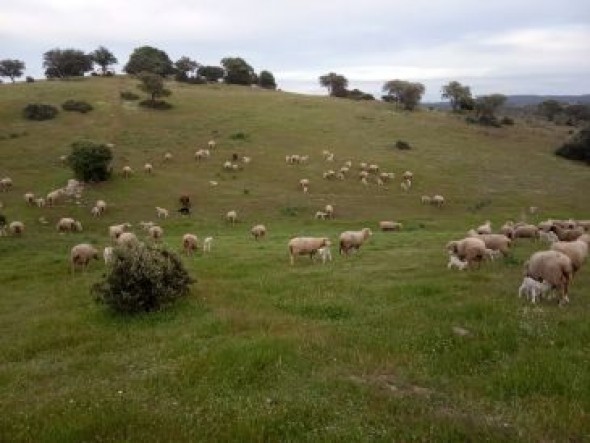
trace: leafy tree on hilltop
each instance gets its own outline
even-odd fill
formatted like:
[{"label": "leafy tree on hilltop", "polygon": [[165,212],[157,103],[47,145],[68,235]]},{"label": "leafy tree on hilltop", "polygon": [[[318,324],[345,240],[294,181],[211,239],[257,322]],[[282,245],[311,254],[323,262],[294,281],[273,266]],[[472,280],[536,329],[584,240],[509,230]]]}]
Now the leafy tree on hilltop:
[{"label": "leafy tree on hilltop", "polygon": [[475,101],[475,110],[478,117],[482,118],[494,119],[496,118],[495,114],[500,107],[506,102],[507,96],[500,94],[492,94],[478,97]]},{"label": "leafy tree on hilltop", "polygon": [[328,73],[319,77],[319,82],[321,86],[327,88],[330,96],[342,97],[346,96],[348,84],[348,80],[342,75],[332,72]]},{"label": "leafy tree on hilltop", "polygon": [[200,66],[197,71],[197,75],[203,77],[210,82],[217,82],[222,79],[225,73],[224,69],[219,66]]},{"label": "leafy tree on hilltop", "polygon": [[142,72],[138,77],[141,82],[138,86],[139,89],[151,96],[150,103],[155,104],[157,98],[162,97],[169,96],[171,93],[171,91],[165,88],[163,79],[160,75],[148,72]]},{"label": "leafy tree on hilltop", "polygon": [[5,59],[0,61],[0,77],[9,77],[14,84],[15,78],[22,77],[25,67],[25,63],[22,61],[14,59]]},{"label": "leafy tree on hilltop", "polygon": [[105,46],[101,46],[90,54],[93,62],[100,66],[103,75],[106,75],[109,66],[118,63],[117,59],[112,52],[110,52]]},{"label": "leafy tree on hilltop", "polygon": [[270,89],[276,89],[277,85],[274,77],[272,73],[266,70],[262,70],[264,71],[261,71],[258,80],[258,84],[261,88]]},{"label": "leafy tree on hilltop", "polygon": [[163,76],[169,75],[174,73],[174,68],[172,62],[167,54],[163,51],[150,46],[144,46],[135,49],[131,55],[127,63],[124,68],[124,71],[129,74],[137,75],[143,72],[146,72]]},{"label": "leafy tree on hilltop", "polygon": [[419,103],[425,91],[424,85],[420,83],[414,83],[402,80],[396,79],[385,83],[382,89],[390,97],[391,97],[389,101],[393,101],[397,104],[402,104],[405,110],[414,110]]},{"label": "leafy tree on hilltop", "polygon": [[56,48],[44,53],[43,58],[43,67],[46,68],[45,73],[46,77],[51,78],[62,78],[83,76],[85,72],[91,71],[93,62],[91,56],[84,53],[83,51],[74,49],[63,49]]},{"label": "leafy tree on hilltop", "polygon": [[253,68],[243,59],[239,57],[226,57],[221,60],[221,64],[225,70],[224,82],[229,84],[250,85],[256,82],[257,78]]},{"label": "leafy tree on hilltop", "polygon": [[189,78],[189,74],[194,72],[200,66],[199,63],[189,58],[190,57],[183,56],[173,64],[177,72],[176,77],[177,80],[185,80]]},{"label": "leafy tree on hilltop", "polygon": [[473,100],[471,92],[470,87],[461,85],[458,81],[452,81],[442,87],[442,99],[449,99],[453,111],[457,111],[463,109],[468,109],[473,108]]}]

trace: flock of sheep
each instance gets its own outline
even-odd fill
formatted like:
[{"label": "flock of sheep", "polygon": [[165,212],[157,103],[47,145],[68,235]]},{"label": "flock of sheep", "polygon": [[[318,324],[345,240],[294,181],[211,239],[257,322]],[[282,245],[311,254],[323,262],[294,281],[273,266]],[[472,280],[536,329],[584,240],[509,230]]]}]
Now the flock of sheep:
[{"label": "flock of sheep", "polygon": [[456,267],[461,270],[478,265],[485,259],[493,259],[499,256],[508,254],[514,240],[522,238],[545,241],[551,245],[549,250],[535,252],[524,265],[524,279],[518,291],[519,296],[527,296],[534,304],[543,295],[555,289],[559,294],[559,303],[563,305],[569,302],[569,288],[575,275],[587,258],[590,240],[590,220],[547,220],[535,225],[522,222],[516,223],[509,221],[502,226],[499,233],[493,233],[490,220],[478,227],[469,231],[466,238],[449,242],[446,247],[449,254],[448,268]]}]

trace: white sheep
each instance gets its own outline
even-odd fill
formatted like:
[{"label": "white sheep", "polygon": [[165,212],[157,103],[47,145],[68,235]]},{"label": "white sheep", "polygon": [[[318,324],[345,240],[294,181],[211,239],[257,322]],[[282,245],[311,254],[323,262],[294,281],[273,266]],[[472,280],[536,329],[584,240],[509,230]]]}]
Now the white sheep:
[{"label": "white sheep", "polygon": [[391,221],[380,221],[379,224],[379,228],[383,231],[398,231],[402,229],[403,227],[402,223]]},{"label": "white sheep", "polygon": [[331,243],[332,242],[328,241],[325,246],[322,247],[317,250],[317,253],[321,260],[324,265],[327,261],[332,261],[331,249],[330,248]]},{"label": "white sheep", "polygon": [[56,225],[57,232],[82,232],[82,226],[80,222],[68,217],[69,218],[61,218]]},{"label": "white sheep", "polygon": [[317,211],[314,218],[323,220],[327,219],[328,215],[326,212],[322,211]]},{"label": "white sheep", "polygon": [[155,241],[157,242],[161,240],[163,236],[164,232],[162,228],[161,227],[156,225],[149,228],[148,233],[151,238]]},{"label": "white sheep", "polygon": [[238,219],[237,211],[233,210],[227,212],[225,217],[228,222],[232,224],[232,225],[236,223]]},{"label": "white sheep", "polygon": [[411,180],[404,179],[400,184],[400,187],[404,192],[408,192],[411,188],[412,184]]},{"label": "white sheep", "polygon": [[34,200],[36,201],[35,202],[36,206],[40,208],[45,207],[46,203],[46,200],[43,198],[38,198]]},{"label": "white sheep", "polygon": [[213,237],[206,237],[203,241],[203,252],[211,252],[211,248],[213,240]]},{"label": "white sheep", "polygon": [[71,273],[73,274],[76,267],[81,267],[84,272],[92,259],[99,260],[98,251],[91,245],[86,243],[82,243],[74,246],[71,250],[70,255],[70,259]]},{"label": "white sheep", "polygon": [[0,180],[0,191],[4,192],[7,191],[11,189],[13,185],[13,182],[11,178],[9,177],[5,177],[1,179]]},{"label": "white sheep", "polygon": [[324,211],[330,219],[334,218],[334,209],[333,205],[329,204],[327,204],[324,209]]},{"label": "white sheep", "polygon": [[114,258],[114,248],[110,246],[108,246],[104,248],[103,253],[103,257],[105,265],[108,265],[112,263]]},{"label": "white sheep", "polygon": [[539,230],[539,236],[540,240],[545,241],[551,244],[556,242],[559,241],[559,240],[556,233],[552,231],[547,231]]},{"label": "white sheep", "polygon": [[8,229],[11,235],[16,236],[20,236],[24,233],[25,227],[24,223],[20,221],[14,221],[9,224]]},{"label": "white sheep", "polygon": [[54,206],[58,201],[65,193],[64,189],[59,188],[55,190],[48,193],[46,197],[46,201],[48,206]]},{"label": "white sheep", "polygon": [[330,244],[329,238],[307,237],[296,237],[289,240],[288,244],[288,248],[290,257],[290,262],[292,266],[297,255],[309,255],[312,260],[319,249]]},{"label": "white sheep", "polygon": [[131,167],[129,166],[124,166],[122,169],[122,174],[124,178],[130,178],[133,173],[133,171]]},{"label": "white sheep", "polygon": [[477,227],[475,231],[479,234],[492,234],[491,221],[487,220],[485,223]]},{"label": "white sheep", "polygon": [[253,236],[255,240],[257,240],[266,236],[266,231],[267,231],[265,226],[261,224],[253,226],[250,231]]},{"label": "white sheep", "polygon": [[91,214],[95,217],[99,217],[101,215],[101,211],[100,210],[97,206],[94,206],[91,210]]},{"label": "white sheep", "polygon": [[169,215],[169,211],[167,209],[159,207],[155,207],[156,211],[156,214],[158,218],[162,218],[167,219]]},{"label": "white sheep", "polygon": [[524,266],[524,275],[539,281],[543,281],[550,285],[551,289],[557,289],[560,293],[560,304],[564,304],[569,302],[568,291],[573,275],[573,271],[571,259],[566,255],[558,251],[550,250],[552,251],[540,251],[533,254]]},{"label": "white sheep", "polygon": [[216,141],[212,139],[210,140],[209,140],[208,144],[208,148],[210,149],[214,149],[216,146]]},{"label": "white sheep", "polygon": [[372,232],[370,228],[364,228],[359,231],[346,231],[341,233],[339,239],[340,248],[339,251],[342,256],[343,252],[347,256],[351,250],[358,250],[363,244],[366,241],[372,236]]},{"label": "white sheep", "polygon": [[96,207],[100,210],[101,214],[105,212],[107,207],[107,203],[103,200],[97,200],[97,201],[95,204]]},{"label": "white sheep", "polygon": [[309,179],[304,178],[299,181],[300,188],[304,189],[308,187],[309,187],[310,183]]},{"label": "white sheep", "polygon": [[131,247],[139,245],[139,241],[134,233],[130,232],[122,232],[118,237],[116,241],[118,246],[127,247]]},{"label": "white sheep", "polygon": [[421,197],[421,204],[431,204],[431,200],[432,200],[430,196],[424,195],[422,196]]},{"label": "white sheep", "polygon": [[34,193],[30,192],[28,192],[24,194],[24,199],[27,204],[32,205],[35,203],[35,197]]},{"label": "white sheep", "polygon": [[209,184],[211,187],[215,187],[218,186],[218,182],[216,181],[211,180],[210,182],[209,180]]},{"label": "white sheep", "polygon": [[487,248],[487,246],[484,252],[484,258],[488,260],[493,261],[498,258],[502,256],[502,250]]},{"label": "white sheep", "polygon": [[449,254],[449,261],[447,265],[448,270],[449,269],[453,269],[451,268],[455,267],[460,270],[463,270],[467,268],[469,264],[469,262],[465,260],[461,260],[460,258],[453,254]]},{"label": "white sheep", "polygon": [[183,235],[182,240],[182,245],[184,252],[188,255],[192,255],[193,252],[198,249],[198,238],[196,235],[187,233]]},{"label": "white sheep", "polygon": [[431,200],[431,204],[440,208],[444,205],[445,201],[444,197],[441,195],[434,195]]},{"label": "white sheep", "polygon": [[545,282],[540,282],[528,276],[524,278],[522,283],[518,290],[518,296],[522,298],[523,294],[526,298],[530,299],[534,305],[540,297],[551,289],[550,285]]},{"label": "white sheep", "polygon": [[164,155],[164,161],[168,161],[172,160],[173,156],[170,152],[166,152]]},{"label": "white sheep", "polygon": [[150,163],[145,163],[144,166],[144,172],[148,174],[151,174],[153,170],[153,165]]},{"label": "white sheep", "polygon": [[117,240],[120,235],[125,232],[132,227],[132,225],[128,223],[124,223],[122,224],[109,226],[108,230],[109,234],[109,236],[113,241]]}]

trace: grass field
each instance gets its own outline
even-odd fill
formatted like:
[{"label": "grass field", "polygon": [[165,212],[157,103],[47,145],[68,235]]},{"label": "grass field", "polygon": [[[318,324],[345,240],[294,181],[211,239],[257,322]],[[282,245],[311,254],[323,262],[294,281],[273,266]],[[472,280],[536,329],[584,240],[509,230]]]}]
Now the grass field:
[{"label": "grass field", "polygon": [[[516,296],[525,259],[547,245],[520,240],[510,257],[468,272],[447,271],[444,244],[489,219],[497,229],[506,219],[590,218],[590,169],[555,157],[551,152],[567,135],[566,128],[520,123],[497,130],[468,125],[460,117],[440,112],[401,113],[382,103],[364,103],[220,85],[195,86],[170,83],[172,111],[148,111],[119,100],[119,91],[136,89],[134,80],[119,77],[0,86],[0,177],[11,176],[15,189],[0,195],[7,219],[24,221],[28,229],[22,238],[0,237],[0,442],[145,441],[590,441],[590,271],[587,264],[576,276],[566,309],[549,300],[535,307]],[[178,196],[185,192],[192,196],[195,212],[191,218],[172,217],[162,222],[165,243],[177,251],[184,232],[215,238],[211,254],[182,259],[196,281],[189,297],[164,312],[128,317],[115,315],[93,301],[88,288],[104,274],[103,263],[94,262],[87,273],[70,276],[67,258],[71,247],[82,241],[107,246],[109,224],[155,219],[155,206],[176,209]],[[83,138],[114,143],[115,172],[128,163],[137,173],[127,181],[117,174],[107,183],[87,187],[82,206],[66,203],[45,210],[26,206],[22,195],[29,190],[41,195],[64,185],[72,173],[58,162],[73,141]],[[303,257],[290,267],[285,244],[294,235],[328,235],[335,244],[340,231],[372,227],[375,234],[357,254],[343,259],[333,247],[334,261],[323,266]],[[322,180],[324,170],[336,169],[348,160],[375,163],[399,176],[407,169],[414,171],[414,186],[408,194],[401,192],[398,178],[385,189],[362,186],[355,176],[343,181]],[[61,112],[55,120],[31,123],[21,118],[21,110],[29,102],[60,104],[68,98],[87,100],[96,108],[87,115]],[[83,233],[58,235],[54,223],[66,215],[82,220]],[[241,172],[225,172],[220,165],[234,153],[254,158]],[[192,155],[214,137],[218,146],[210,159],[198,164]],[[377,233],[377,221],[386,219],[404,222],[403,232]],[[420,195],[444,194],[447,204],[443,209],[420,205]],[[267,239],[255,243],[247,232],[256,223],[264,223],[269,231]],[[313,220],[313,214],[329,202],[335,206],[336,220]],[[89,210],[99,197],[110,205],[104,218],[92,219]],[[285,165],[286,154],[310,154],[308,165]],[[241,222],[232,228],[222,218],[231,208],[238,211]],[[402,152],[393,147],[398,138],[409,142],[414,149]],[[320,154],[325,148],[335,153],[336,162],[327,165]],[[296,185],[301,177],[312,180],[307,196]],[[154,163],[154,176],[146,176],[141,170],[145,161]],[[530,205],[539,206],[538,215],[525,213]],[[162,162],[166,151],[175,155],[171,162]],[[44,226],[36,221],[41,215],[50,222]]]}]

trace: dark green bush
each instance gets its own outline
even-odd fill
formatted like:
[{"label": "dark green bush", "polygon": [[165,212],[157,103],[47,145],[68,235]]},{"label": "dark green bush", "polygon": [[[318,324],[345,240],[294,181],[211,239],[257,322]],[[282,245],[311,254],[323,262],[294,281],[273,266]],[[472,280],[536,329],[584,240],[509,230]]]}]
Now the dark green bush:
[{"label": "dark green bush", "polygon": [[588,127],[575,134],[565,143],[555,151],[555,154],[571,160],[586,162],[590,166],[590,127]]},{"label": "dark green bush", "polygon": [[406,142],[402,140],[398,140],[395,145],[396,148],[402,150],[408,150],[412,149],[412,148],[409,143]]},{"label": "dark green bush", "polygon": [[66,111],[74,111],[82,113],[86,113],[93,110],[93,106],[84,101],[79,101],[70,99],[66,101],[62,104],[62,109]]},{"label": "dark green bush", "polygon": [[245,140],[249,138],[248,134],[244,134],[246,133],[239,131],[241,132],[237,132],[230,135],[229,138],[233,140]]},{"label": "dark green bush", "polygon": [[140,98],[139,95],[129,91],[121,91],[120,93],[120,97],[121,99],[130,101],[137,100]]},{"label": "dark green bush", "polygon": [[155,100],[147,99],[140,102],[139,101],[139,105],[145,107],[158,110],[167,110],[172,108],[171,104],[163,100]]},{"label": "dark green bush", "polygon": [[511,126],[515,123],[513,118],[506,116],[500,120],[500,123],[503,125]]},{"label": "dark green bush", "polygon": [[26,77],[26,82],[28,83],[32,83],[36,80],[33,77],[29,76]]},{"label": "dark green bush", "polygon": [[172,252],[145,245],[140,245],[133,247],[115,248],[113,261],[103,280],[93,285],[91,289],[91,293],[97,301],[105,303],[114,310],[121,313],[133,313],[154,311],[159,310],[169,305],[179,298],[189,293],[189,285],[195,282],[188,274],[179,257]]},{"label": "dark green bush", "polygon": [[39,121],[53,119],[59,112],[57,108],[51,105],[45,104],[40,104],[29,104],[24,108],[23,113],[24,117],[30,120],[34,120]]},{"label": "dark green bush", "polygon": [[72,143],[72,151],[67,160],[75,175],[79,179],[88,182],[93,181],[95,182],[107,180],[110,176],[110,163],[113,157],[111,149],[104,144],[98,143],[91,141],[85,140]]}]

